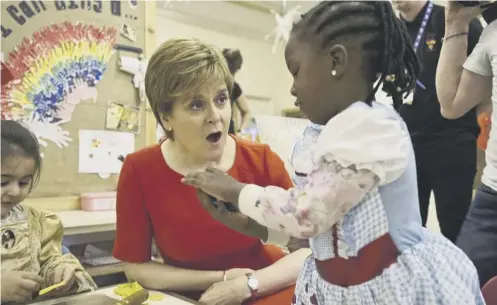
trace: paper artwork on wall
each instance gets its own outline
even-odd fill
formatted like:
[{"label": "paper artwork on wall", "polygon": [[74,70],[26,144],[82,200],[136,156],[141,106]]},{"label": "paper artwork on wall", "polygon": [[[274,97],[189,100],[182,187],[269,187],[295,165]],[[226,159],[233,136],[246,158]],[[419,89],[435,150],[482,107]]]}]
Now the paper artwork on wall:
[{"label": "paper artwork on wall", "polygon": [[140,112],[140,108],[133,106],[116,102],[110,101],[108,105],[106,117],[106,129],[110,129],[122,131],[135,133],[139,133],[140,124],[141,120]]},{"label": "paper artwork on wall", "polygon": [[140,101],[145,103],[146,99],[145,88],[144,82],[145,76],[148,64],[148,59],[141,55],[137,57],[121,56],[119,58],[119,64],[120,70],[126,73],[133,75],[133,79],[132,80],[135,88],[137,88],[139,92]]},{"label": "paper artwork on wall", "polygon": [[122,161],[118,158],[121,156],[125,156],[133,152],[135,147],[135,138],[134,134],[130,133],[112,131],[92,130],[79,130],[79,173],[112,173],[116,174],[120,172]]},{"label": "paper artwork on wall", "polygon": [[134,42],[136,39],[136,33],[134,29],[130,26],[126,24],[124,24],[121,26],[120,33],[121,35],[129,40]]},{"label": "paper artwork on wall", "polygon": [[99,27],[77,23],[66,22],[47,26],[34,33],[31,37],[26,37],[9,55],[5,63],[13,75],[14,79],[2,88],[1,97],[2,119],[22,121],[28,125],[41,141],[49,141],[61,147],[67,146],[70,139],[69,135],[60,125],[69,122],[75,109],[80,102],[87,100],[92,100],[96,102],[98,94],[95,87],[103,77],[107,64],[113,53],[113,47],[116,42],[118,32],[116,28],[110,27]]}]

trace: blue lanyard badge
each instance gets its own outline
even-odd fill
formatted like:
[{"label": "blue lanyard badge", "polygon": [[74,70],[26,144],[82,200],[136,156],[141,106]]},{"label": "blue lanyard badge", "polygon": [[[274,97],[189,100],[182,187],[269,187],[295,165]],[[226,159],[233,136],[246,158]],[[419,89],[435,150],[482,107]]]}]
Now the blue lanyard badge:
[{"label": "blue lanyard badge", "polygon": [[[434,6],[432,2],[430,1],[426,10],[421,24],[417,34],[416,39],[413,46],[415,53],[418,49],[422,38],[427,26]],[[426,87],[423,83],[418,80],[417,80],[416,84],[425,91]]]}]

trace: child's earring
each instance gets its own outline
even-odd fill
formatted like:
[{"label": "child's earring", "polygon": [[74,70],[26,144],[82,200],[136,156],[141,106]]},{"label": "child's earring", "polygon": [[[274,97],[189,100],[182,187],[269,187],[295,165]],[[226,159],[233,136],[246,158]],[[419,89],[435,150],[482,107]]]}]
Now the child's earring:
[{"label": "child's earring", "polygon": [[336,70],[331,70],[331,74],[332,76],[336,76],[337,73]]}]

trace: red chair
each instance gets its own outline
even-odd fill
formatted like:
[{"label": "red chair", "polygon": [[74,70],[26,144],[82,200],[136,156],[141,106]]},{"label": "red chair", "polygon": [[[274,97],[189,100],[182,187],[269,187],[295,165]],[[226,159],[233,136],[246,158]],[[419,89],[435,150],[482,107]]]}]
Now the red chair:
[{"label": "red chair", "polygon": [[491,279],[483,286],[482,291],[483,296],[487,305],[497,305],[497,276]]}]

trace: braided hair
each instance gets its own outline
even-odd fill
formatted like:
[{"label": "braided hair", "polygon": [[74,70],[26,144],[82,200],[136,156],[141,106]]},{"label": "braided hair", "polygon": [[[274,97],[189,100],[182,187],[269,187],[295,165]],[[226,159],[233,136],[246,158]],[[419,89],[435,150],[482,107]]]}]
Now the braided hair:
[{"label": "braided hair", "polygon": [[404,24],[395,15],[391,3],[387,1],[322,1],[308,12],[291,28],[293,33],[301,34],[302,39],[314,39],[323,49],[339,38],[346,40],[353,37],[361,40],[363,49],[368,52],[367,57],[369,64],[368,72],[373,83],[377,82],[371,94],[365,102],[370,105],[374,99],[376,92],[382,84],[382,89],[392,98],[394,107],[397,111],[402,104],[403,95],[407,96],[415,87],[417,77],[420,71],[420,65]]}]

